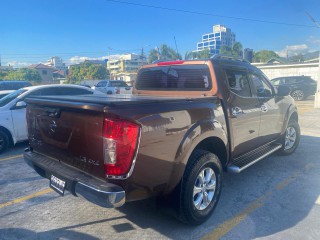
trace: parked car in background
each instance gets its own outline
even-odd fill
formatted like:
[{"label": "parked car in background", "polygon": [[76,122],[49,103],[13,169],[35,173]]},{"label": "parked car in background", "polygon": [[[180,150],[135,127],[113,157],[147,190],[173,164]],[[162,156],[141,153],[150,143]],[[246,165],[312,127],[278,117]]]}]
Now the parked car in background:
[{"label": "parked car in background", "polygon": [[120,80],[101,80],[97,85],[92,87],[92,88],[100,91],[107,94],[131,94],[132,92],[132,87],[128,86],[124,81]]},{"label": "parked car in background", "polygon": [[0,91],[9,90],[18,90],[18,89],[30,86],[32,86],[32,84],[31,83],[27,81],[11,80],[0,80]]},{"label": "parked car in background", "polygon": [[3,90],[5,91],[0,91],[0,99],[13,92],[15,91],[13,90]]},{"label": "parked car in background", "polygon": [[317,82],[310,77],[308,76],[290,76],[288,77],[283,77],[275,78],[271,80],[272,84],[277,88],[278,86],[283,85],[287,86],[291,89],[290,94],[296,101],[300,101],[308,97],[315,94],[317,89]]},{"label": "parked car in background", "polygon": [[102,93],[86,87],[74,85],[44,85],[42,86],[34,86],[22,88],[18,90],[14,91],[1,99],[0,100],[0,153],[6,150],[10,145],[14,145],[19,142],[27,140],[26,117],[26,104],[24,100],[29,97],[40,96],[44,95],[48,96],[53,95],[81,95],[96,94],[103,95]]}]

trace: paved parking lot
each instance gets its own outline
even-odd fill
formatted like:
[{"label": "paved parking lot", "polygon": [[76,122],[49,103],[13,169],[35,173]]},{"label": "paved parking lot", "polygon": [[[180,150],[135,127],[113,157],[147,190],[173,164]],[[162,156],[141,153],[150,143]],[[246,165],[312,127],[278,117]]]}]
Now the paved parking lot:
[{"label": "paved parking lot", "polygon": [[48,187],[48,180],[43,179],[24,163],[21,154],[26,144],[21,144],[0,156],[0,239],[202,239],[320,239],[319,219],[320,215],[320,110],[314,110],[312,100],[299,103],[300,122],[302,133],[301,143],[295,154],[291,156],[283,157],[273,155],[257,163],[240,174],[225,174],[222,195],[216,210],[210,219],[205,223],[197,227],[183,225],[174,218],[174,210],[167,206],[157,204],[155,199],[126,204],[118,209],[104,209],[72,196],[68,194],[64,197],[60,197]]}]

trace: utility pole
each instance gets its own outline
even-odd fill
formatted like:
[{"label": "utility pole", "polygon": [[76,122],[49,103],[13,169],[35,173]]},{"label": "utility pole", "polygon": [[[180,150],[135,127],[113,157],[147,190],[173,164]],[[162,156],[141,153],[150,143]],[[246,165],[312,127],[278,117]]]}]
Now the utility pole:
[{"label": "utility pole", "polygon": [[[319,50],[319,55],[318,62],[319,60],[318,68],[318,72],[317,87],[317,91],[315,95],[315,99],[314,108],[320,108],[320,52]],[[308,12],[305,12],[307,15],[315,25],[319,28],[320,28],[320,23],[313,18]]]},{"label": "utility pole", "polygon": [[174,37],[175,44],[177,55],[179,55],[177,44],[175,36]]}]

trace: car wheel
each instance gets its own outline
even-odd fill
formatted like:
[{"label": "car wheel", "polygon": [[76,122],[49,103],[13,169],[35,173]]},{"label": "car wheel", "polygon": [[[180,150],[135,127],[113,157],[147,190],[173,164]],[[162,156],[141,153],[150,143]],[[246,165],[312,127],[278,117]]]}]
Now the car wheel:
[{"label": "car wheel", "polygon": [[282,142],[283,146],[282,147],[279,151],[278,153],[281,155],[289,155],[293,153],[295,151],[299,144],[300,140],[300,128],[298,122],[294,120],[290,120],[288,124],[285,132],[283,137],[282,138]]},{"label": "car wheel", "polygon": [[4,132],[0,130],[0,153],[4,152],[9,146],[9,139],[8,135]]},{"label": "car wheel", "polygon": [[222,169],[221,164],[217,156],[207,151],[199,150],[195,150],[190,158],[183,177],[182,182],[180,196],[180,220],[186,223],[196,225],[201,224],[209,218],[213,212],[218,202],[221,193]]},{"label": "car wheel", "polygon": [[291,95],[294,100],[299,101],[303,100],[305,96],[303,95],[305,95],[303,91],[301,90],[295,90],[291,92]]}]

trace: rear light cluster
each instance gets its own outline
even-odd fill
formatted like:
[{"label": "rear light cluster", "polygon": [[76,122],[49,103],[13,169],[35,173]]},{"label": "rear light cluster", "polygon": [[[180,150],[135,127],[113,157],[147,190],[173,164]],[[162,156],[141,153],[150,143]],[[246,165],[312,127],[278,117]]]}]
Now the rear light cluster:
[{"label": "rear light cluster", "polygon": [[140,135],[140,126],[134,123],[125,120],[119,119],[104,119],[103,136],[104,160],[105,167],[105,171],[107,176],[126,177],[129,172],[133,162],[136,153]]},{"label": "rear light cluster", "polygon": [[116,88],[115,91],[116,94],[120,94],[120,88]]}]

